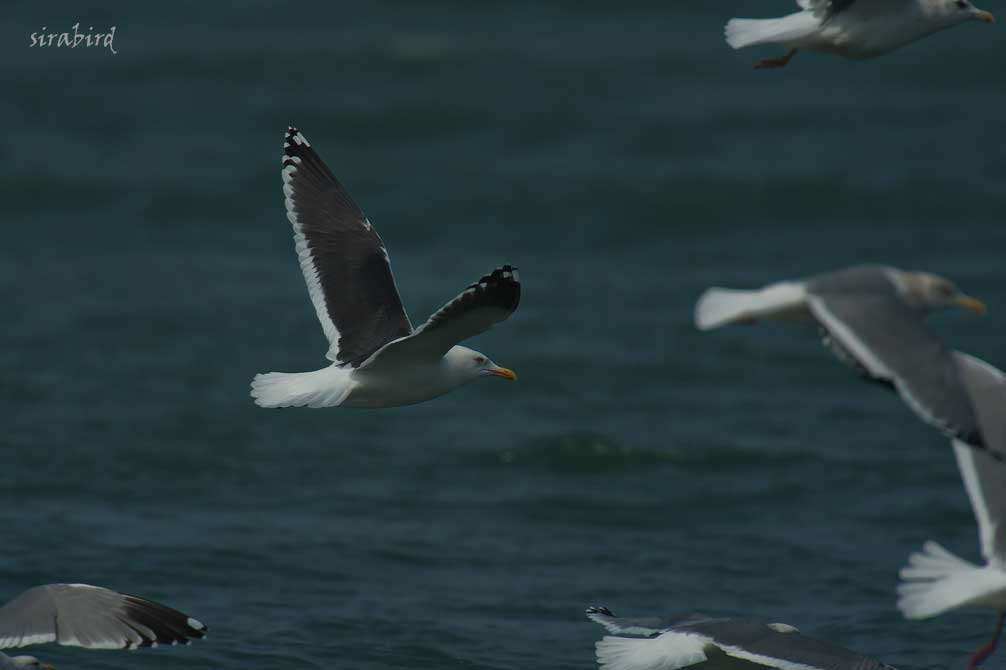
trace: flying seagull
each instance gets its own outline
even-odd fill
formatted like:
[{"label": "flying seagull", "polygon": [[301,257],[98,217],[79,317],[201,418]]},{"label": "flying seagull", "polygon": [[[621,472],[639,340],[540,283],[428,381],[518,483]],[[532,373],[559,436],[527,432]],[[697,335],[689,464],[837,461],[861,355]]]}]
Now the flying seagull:
[{"label": "flying seagull", "polygon": [[867,379],[892,387],[919,417],[951,437],[976,448],[991,449],[997,457],[1006,458],[1002,445],[988,445],[977,421],[974,391],[961,381],[960,359],[929,330],[924,321],[926,313],[955,306],[981,314],[987,310],[982,302],[961,292],[951,281],[925,272],[908,272],[885,266],[857,266],[800,280],[779,282],[758,290],[707,289],[697,302],[694,321],[701,331],[732,323],[750,323],[761,319],[790,320],[819,326],[825,343],[839,359]]},{"label": "flying seagull", "polygon": [[[983,607],[999,611],[993,639],[973,653],[969,666],[971,670],[980,666],[995,649],[1006,617],[1006,463],[991,457],[991,452],[977,451],[954,439],[954,453],[977,521],[981,550],[986,563],[980,567],[955,556],[934,541],[926,542],[922,552],[912,554],[906,567],[901,570],[902,583],[898,589],[900,610],[908,619],[924,619],[961,607]],[[991,448],[1006,452],[1006,380],[1001,371],[976,358],[955,352],[963,382],[977,402],[975,407],[983,438]]]},{"label": "flying seagull", "polygon": [[490,375],[512,381],[517,378],[513,371],[495,364],[486,355],[456,344],[478,334],[510,316],[520,303],[521,287],[516,268],[506,264],[477,280],[414,330],[401,301],[383,241],[359,207],[299,131],[291,126],[285,136],[282,175],[287,217],[293,227],[296,251],[312,302],[330,346],[327,355],[333,364],[315,372],[258,374],[253,380],[251,394],[257,405],[269,408],[293,406],[326,407],[334,406],[376,408],[414,404],[435,398],[478,378]]},{"label": "flying seagull", "polygon": [[[29,589],[0,607],[0,650],[50,642],[93,649],[133,649],[161,644],[189,644],[191,639],[203,638],[208,630],[201,622],[167,606],[139,597],[119,593],[105,588],[82,584],[49,584]],[[0,653],[0,669],[36,669],[51,670],[54,666],[42,663],[33,656],[10,656]]]},{"label": "flying seagull", "polygon": [[[627,618],[617,617],[605,607],[591,607],[586,610],[588,618],[603,626],[611,634],[595,644],[597,662],[602,670],[676,670],[693,666],[726,670],[750,670],[754,668],[776,668],[782,670],[870,670],[893,669],[877,660],[845,648],[804,636],[787,624],[761,622],[745,618],[713,617],[698,613],[679,614],[668,617]],[[643,636],[635,638],[623,635]]]},{"label": "flying seagull", "polygon": [[940,30],[971,20],[993,23],[995,19],[991,13],[977,8],[968,0],[796,0],[802,11],[774,19],[732,19],[725,25],[726,42],[734,49],[763,44],[781,44],[789,50],[783,57],[760,60],[755,68],[783,68],[799,50],[829,52],[855,59],[867,59],[888,53]]}]

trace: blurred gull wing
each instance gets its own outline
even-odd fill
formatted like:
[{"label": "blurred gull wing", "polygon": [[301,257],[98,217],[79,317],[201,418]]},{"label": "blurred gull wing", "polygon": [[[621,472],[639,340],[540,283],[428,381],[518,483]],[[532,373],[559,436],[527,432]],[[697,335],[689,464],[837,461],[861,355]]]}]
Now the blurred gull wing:
[{"label": "blurred gull wing", "polygon": [[894,386],[904,401],[924,420],[950,436],[960,439],[974,446],[983,446],[974,410],[967,392],[959,378],[958,367],[951,353],[927,328],[921,315],[907,304],[897,293],[893,285],[888,292],[873,291],[861,293],[851,290],[832,290],[813,281],[809,286],[809,307],[828,335],[830,345],[845,362],[854,362],[854,367],[868,377]]},{"label": "blurred gull wing", "polygon": [[152,601],[85,584],[50,584],[29,589],[0,608],[0,648],[18,647],[49,642],[95,649],[134,648],[159,644],[188,644],[190,639],[204,638],[207,629],[202,623],[181,612]]},{"label": "blurred gull wing", "polygon": [[609,632],[615,634],[650,636],[658,635],[675,626],[690,622],[710,620],[705,614],[693,613],[674,615],[667,617],[618,617],[606,607],[593,606],[586,609],[586,616],[591,620],[601,625]]},{"label": "blurred gull wing", "polygon": [[789,670],[793,668],[827,670],[878,670],[890,667],[875,659],[846,648],[802,635],[792,627],[780,624],[770,624],[743,618],[721,618],[687,623],[673,628],[679,632],[689,632],[711,639],[713,644],[728,656],[767,667]]},{"label": "blurred gull wing", "polygon": [[1006,571],[1006,462],[1002,461],[1006,453],[1006,377],[1003,372],[976,358],[960,352],[953,352],[961,371],[961,377],[976,408],[986,451],[971,449],[955,441],[954,449],[959,467],[978,525],[982,553],[987,562]]}]

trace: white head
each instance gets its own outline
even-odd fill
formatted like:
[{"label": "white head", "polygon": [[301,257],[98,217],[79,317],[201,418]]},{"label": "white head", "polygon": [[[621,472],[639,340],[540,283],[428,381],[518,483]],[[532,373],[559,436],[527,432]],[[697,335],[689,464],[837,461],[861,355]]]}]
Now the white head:
[{"label": "white head", "polygon": [[942,277],[927,272],[906,272],[901,275],[904,282],[905,297],[912,306],[920,311],[927,312],[950,308],[962,308],[980,314],[985,314],[987,309],[984,303],[977,299],[965,294],[952,282]]},{"label": "white head", "polygon": [[482,376],[495,376],[511,381],[516,380],[516,375],[512,370],[497,365],[486,356],[474,350],[461,346],[453,346],[444,357],[450,368],[462,383],[470,381]]},{"label": "white head", "polygon": [[919,5],[927,17],[942,24],[947,27],[972,20],[977,20],[989,23],[995,23],[995,18],[991,13],[975,7],[970,0],[924,0]]},{"label": "white head", "polygon": [[15,668],[23,668],[26,670],[55,670],[56,666],[48,664],[42,663],[35,657],[24,655],[12,657],[10,660]]}]

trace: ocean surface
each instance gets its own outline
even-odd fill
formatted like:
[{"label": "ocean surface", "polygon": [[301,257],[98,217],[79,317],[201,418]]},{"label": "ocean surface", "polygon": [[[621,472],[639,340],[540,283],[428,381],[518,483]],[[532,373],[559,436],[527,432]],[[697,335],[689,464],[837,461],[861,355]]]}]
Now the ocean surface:
[{"label": "ocean surface", "polygon": [[[992,612],[959,611],[925,622],[905,622],[894,606],[897,573],[910,553],[932,538],[969,560],[980,560],[975,526],[947,440],[921,422],[892,394],[856,379],[808,333],[769,325],[699,334],[690,323],[694,300],[710,284],[747,287],[870,261],[939,272],[991,305],[987,318],[948,312],[930,320],[945,341],[1001,367],[1006,366],[1006,133],[1003,28],[976,23],[947,31],[881,60],[860,63],[802,53],[783,72],[752,71],[751,63],[778,50],[731,51],[721,40],[729,16],[773,16],[794,9],[788,1],[402,2],[347,3],[12,3],[3,8],[0,155],[0,598],[52,581],[88,582],[159,599],[206,622],[211,636],[189,648],[116,653],[47,646],[36,654],[62,668],[590,669],[600,628],[583,618],[584,607],[601,603],[626,616],[695,610],[779,620],[904,668],[959,668],[993,630]],[[524,291],[513,318],[468,343],[519,373],[518,383],[484,380],[424,405],[388,410],[261,410],[247,396],[255,372],[321,368],[327,346],[306,294],[283,209],[279,170],[283,132],[296,124],[353,193],[387,243],[405,303],[417,323],[480,275],[505,262],[519,265]],[[31,48],[31,32],[71,30],[115,31],[113,48]],[[1006,668],[1002,649],[985,667]]]}]

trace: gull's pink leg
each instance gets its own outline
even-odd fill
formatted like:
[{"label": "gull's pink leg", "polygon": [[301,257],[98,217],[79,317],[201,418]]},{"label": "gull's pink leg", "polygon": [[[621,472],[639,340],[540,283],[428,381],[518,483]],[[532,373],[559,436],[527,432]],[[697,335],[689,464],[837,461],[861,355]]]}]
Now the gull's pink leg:
[{"label": "gull's pink leg", "polygon": [[780,58],[764,59],[755,64],[755,69],[776,68],[780,68],[786,66],[793,56],[797,53],[798,49],[795,48],[790,50],[787,54]]},{"label": "gull's pink leg", "polygon": [[992,654],[995,649],[1006,618],[1006,611],[1000,611],[998,618],[995,633],[991,641],[974,652],[969,663],[968,670],[977,670],[982,663]]}]

